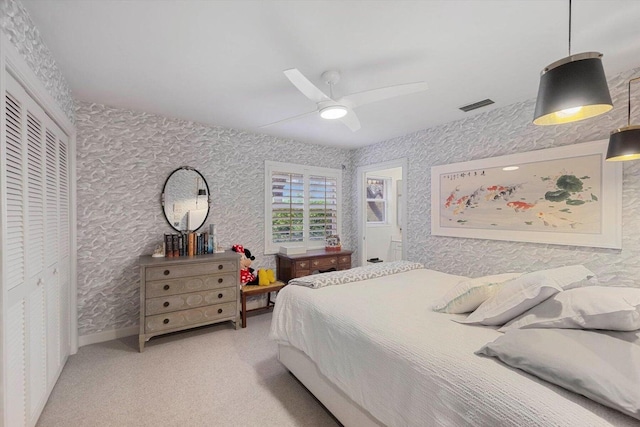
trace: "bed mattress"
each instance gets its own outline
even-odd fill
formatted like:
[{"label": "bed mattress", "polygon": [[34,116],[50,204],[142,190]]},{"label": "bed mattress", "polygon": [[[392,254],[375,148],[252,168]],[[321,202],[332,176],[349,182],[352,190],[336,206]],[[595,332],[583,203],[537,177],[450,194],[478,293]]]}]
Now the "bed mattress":
[{"label": "bed mattress", "polygon": [[431,310],[432,302],[465,277],[424,269],[419,269],[383,277],[316,289],[291,285],[282,289],[278,295],[271,328],[271,337],[281,344],[297,348],[313,360],[322,374],[351,399],[383,424],[390,426],[635,426],[640,424],[634,419],[579,395],[502,364],[497,360],[474,355],[475,351],[502,334],[492,327],[463,325],[451,320],[465,316],[436,313]]}]

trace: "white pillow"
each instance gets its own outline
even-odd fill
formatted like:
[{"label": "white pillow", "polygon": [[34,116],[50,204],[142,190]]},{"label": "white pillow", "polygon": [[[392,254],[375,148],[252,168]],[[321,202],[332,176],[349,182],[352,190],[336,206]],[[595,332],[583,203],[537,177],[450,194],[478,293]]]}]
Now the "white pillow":
[{"label": "white pillow", "polygon": [[513,279],[522,275],[522,273],[505,273],[502,274],[486,276],[462,281],[445,293],[445,295],[433,305],[432,309],[437,312],[452,313],[466,313],[474,310],[487,299],[495,294],[504,282]]},{"label": "white pillow", "polygon": [[512,330],[478,350],[476,354],[496,357],[509,366],[520,369],[542,379],[587,397],[606,406],[611,407],[639,420],[640,418],[640,332],[602,332],[566,329],[518,329]]},{"label": "white pillow", "polygon": [[640,329],[640,288],[595,286],[564,290],[536,306],[510,322],[499,330],[503,332],[511,329],[528,328],[558,328],[581,329],[596,329],[622,331],[632,331]]},{"label": "white pillow", "polygon": [[583,280],[589,276],[595,275],[582,265],[574,265],[560,268],[538,271],[526,274],[505,283],[497,293],[482,304],[464,320],[455,320],[461,323],[492,325],[502,325],[560,291],[574,283]]}]

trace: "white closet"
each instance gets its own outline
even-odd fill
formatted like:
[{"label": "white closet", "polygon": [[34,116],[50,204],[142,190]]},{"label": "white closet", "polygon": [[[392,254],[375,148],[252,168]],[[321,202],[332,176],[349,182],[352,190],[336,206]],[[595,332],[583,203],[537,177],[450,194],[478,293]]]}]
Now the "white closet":
[{"label": "white closet", "polygon": [[2,274],[2,376],[2,401],[0,426],[34,426],[70,352],[70,275],[71,271],[70,176],[69,140],[67,136],[12,76],[4,70],[2,114],[2,156],[0,185],[2,221],[1,234]]}]

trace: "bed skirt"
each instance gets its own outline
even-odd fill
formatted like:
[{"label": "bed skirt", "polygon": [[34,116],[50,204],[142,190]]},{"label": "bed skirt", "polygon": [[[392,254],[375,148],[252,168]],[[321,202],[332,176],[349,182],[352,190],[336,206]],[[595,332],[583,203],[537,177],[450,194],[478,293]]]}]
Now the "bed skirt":
[{"label": "bed skirt", "polygon": [[367,411],[354,402],[345,394],[329,381],[325,376],[321,374],[316,365],[307,355],[293,347],[280,344],[278,346],[278,359],[345,427],[380,427],[384,425],[379,422]]}]

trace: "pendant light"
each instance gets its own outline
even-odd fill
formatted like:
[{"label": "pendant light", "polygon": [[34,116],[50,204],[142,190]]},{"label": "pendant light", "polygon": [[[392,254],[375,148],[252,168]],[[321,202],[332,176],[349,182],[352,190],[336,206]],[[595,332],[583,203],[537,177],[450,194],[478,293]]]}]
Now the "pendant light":
[{"label": "pendant light", "polygon": [[608,161],[623,161],[640,159],[640,126],[630,126],[631,102],[631,84],[633,81],[640,80],[640,76],[629,81],[628,86],[628,121],[627,126],[611,132],[606,159]]},{"label": "pendant light", "polygon": [[569,56],[553,63],[544,68],[541,73],[540,82],[533,123],[537,125],[552,125],[573,122],[596,116],[611,110],[613,106],[601,59],[603,55],[597,52],[587,52],[574,55],[571,54],[571,0],[569,0]]}]

